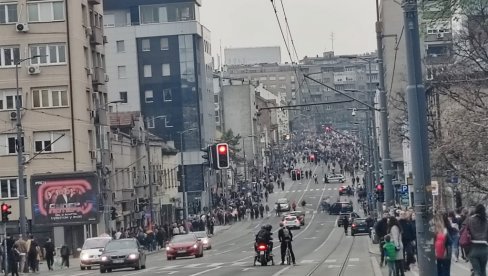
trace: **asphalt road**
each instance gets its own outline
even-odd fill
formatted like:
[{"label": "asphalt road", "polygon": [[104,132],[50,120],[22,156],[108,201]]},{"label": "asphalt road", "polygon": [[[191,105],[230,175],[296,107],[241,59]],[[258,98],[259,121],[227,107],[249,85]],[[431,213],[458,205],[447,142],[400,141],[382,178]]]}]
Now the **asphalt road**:
[{"label": "asphalt road", "polygon": [[[275,193],[270,195],[268,204],[272,209],[277,198],[286,197],[291,201],[295,200],[298,206],[303,199],[307,202],[306,208],[296,207],[306,211],[305,225],[298,230],[293,230],[294,239],[293,246],[296,257],[297,266],[280,265],[280,252],[276,234],[274,248],[275,266],[253,266],[253,258],[254,254],[253,243],[255,234],[263,223],[273,224],[273,231],[277,231],[280,219],[273,214],[263,219],[238,222],[227,229],[216,234],[212,241],[213,248],[205,252],[203,258],[185,258],[167,261],[164,251],[147,256],[147,268],[143,270],[116,270],[107,275],[129,276],[134,275],[177,275],[194,276],[203,275],[220,276],[237,275],[256,276],[267,275],[274,276],[301,275],[305,276],[318,275],[351,275],[382,275],[375,267],[376,259],[369,254],[369,236],[357,236],[353,237],[344,235],[343,229],[336,226],[337,216],[331,216],[320,212],[319,204],[321,199],[328,196],[333,201],[338,198],[338,189],[342,184],[337,183],[325,184],[321,183],[315,184],[312,178],[294,182],[285,177],[285,192],[275,188]],[[72,276],[97,275],[101,273],[97,270],[81,271],[78,266],[68,269],[51,272],[43,270],[37,275],[63,276],[67,275]],[[305,169],[312,169],[321,179],[326,171],[326,167],[307,164],[301,166]],[[351,182],[349,177],[346,185]]]}]

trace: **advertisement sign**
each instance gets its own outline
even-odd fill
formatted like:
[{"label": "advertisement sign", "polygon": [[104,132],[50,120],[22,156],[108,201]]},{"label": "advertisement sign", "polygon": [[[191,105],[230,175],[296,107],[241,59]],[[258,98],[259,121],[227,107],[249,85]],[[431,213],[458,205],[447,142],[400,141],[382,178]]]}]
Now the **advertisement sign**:
[{"label": "advertisement sign", "polygon": [[98,223],[98,196],[99,192],[98,187],[98,179],[96,174],[88,172],[76,173],[71,173],[53,174],[55,173],[31,175],[31,187],[32,195],[31,199],[32,205],[33,222],[37,225],[70,225]]}]

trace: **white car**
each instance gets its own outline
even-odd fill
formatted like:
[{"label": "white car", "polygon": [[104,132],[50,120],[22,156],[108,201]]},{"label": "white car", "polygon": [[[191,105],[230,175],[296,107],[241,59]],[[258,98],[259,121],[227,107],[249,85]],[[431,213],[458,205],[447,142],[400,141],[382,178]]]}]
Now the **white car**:
[{"label": "white car", "polygon": [[335,182],[344,183],[345,181],[345,177],[341,174],[332,174],[328,176],[328,182]]},{"label": "white car", "polygon": [[193,232],[198,239],[203,243],[203,246],[204,250],[208,250],[212,248],[211,241],[211,239],[205,231],[199,231],[197,232]]},{"label": "white car", "polygon": [[299,229],[301,228],[301,223],[297,217],[295,216],[288,216],[284,218],[283,222],[284,226],[289,228],[292,229],[294,228]]},{"label": "white car", "polygon": [[276,207],[280,206],[280,211],[283,212],[289,212],[290,210],[290,205],[288,199],[284,198],[279,198],[276,203]]},{"label": "white car", "polygon": [[82,248],[77,249],[80,253],[80,270],[90,269],[94,266],[98,266],[100,263],[100,257],[104,249],[108,242],[113,239],[109,236],[107,237],[100,237],[90,238],[86,239]]}]

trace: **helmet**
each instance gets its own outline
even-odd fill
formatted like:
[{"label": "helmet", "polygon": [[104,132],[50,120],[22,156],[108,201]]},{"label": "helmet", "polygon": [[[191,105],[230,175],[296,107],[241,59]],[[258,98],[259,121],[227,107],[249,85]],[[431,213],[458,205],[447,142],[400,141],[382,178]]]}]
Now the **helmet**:
[{"label": "helmet", "polygon": [[284,225],[283,221],[282,223],[281,221],[279,224],[280,227],[283,227]]}]

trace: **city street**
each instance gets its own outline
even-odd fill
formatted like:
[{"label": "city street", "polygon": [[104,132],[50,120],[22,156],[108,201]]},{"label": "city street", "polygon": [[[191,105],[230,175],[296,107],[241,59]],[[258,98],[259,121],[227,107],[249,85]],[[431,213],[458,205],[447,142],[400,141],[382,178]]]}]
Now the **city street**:
[{"label": "city street", "polygon": [[[125,270],[117,270],[111,273],[117,275],[187,275],[191,276],[204,275],[315,275],[357,275],[361,273],[365,275],[375,275],[372,260],[368,251],[369,239],[367,235],[353,237],[344,235],[342,228],[336,228],[336,217],[318,211],[319,203],[325,196],[330,196],[333,201],[338,197],[338,188],[349,183],[314,184],[313,179],[303,179],[299,181],[292,181],[286,176],[285,181],[285,191],[276,191],[270,195],[268,205],[273,206],[275,200],[284,196],[291,201],[295,200],[297,204],[303,200],[307,201],[305,223],[301,230],[293,230],[294,238],[293,243],[297,266],[280,266],[280,255],[276,232],[274,246],[275,266],[253,266],[253,246],[254,236],[262,224],[267,223],[273,225],[273,232],[278,231],[279,219],[274,213],[268,217],[261,220],[257,220],[238,222],[214,236],[212,249],[205,252],[204,257],[199,259],[184,258],[171,261],[167,261],[163,251],[147,256],[147,268],[141,271]],[[78,276],[99,274],[99,270],[81,271],[77,266],[68,269],[51,272],[46,271],[42,268],[40,275],[60,276],[65,275]],[[325,172],[323,166],[307,166],[303,169],[311,169],[319,176],[323,176]]]}]

